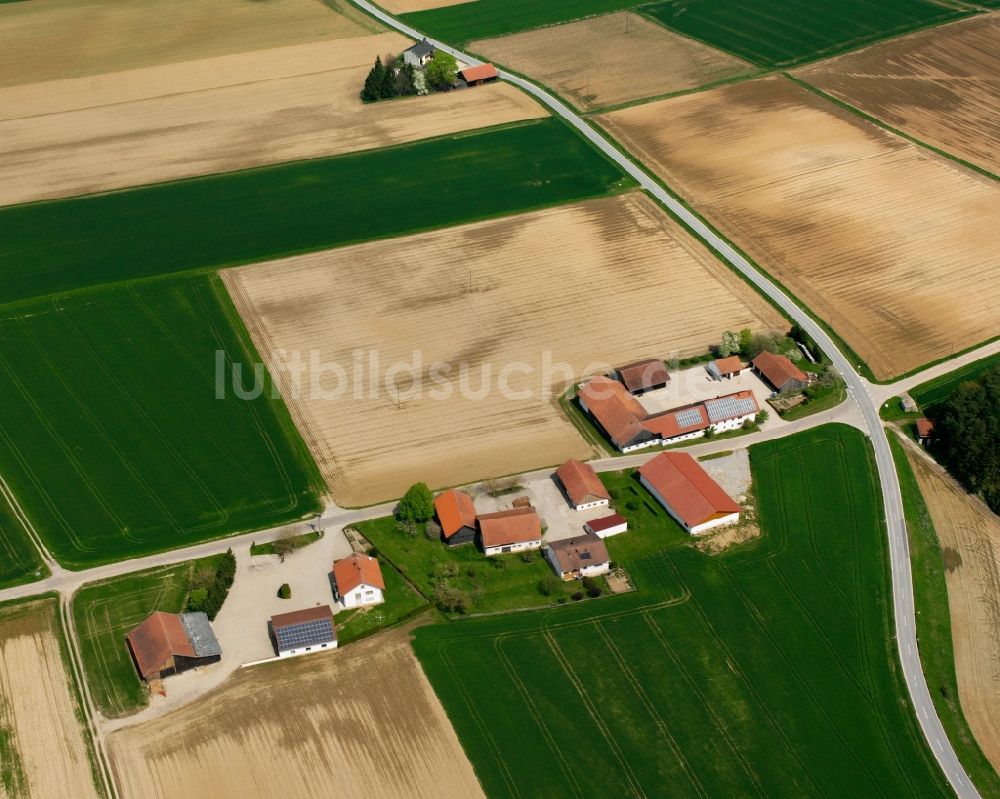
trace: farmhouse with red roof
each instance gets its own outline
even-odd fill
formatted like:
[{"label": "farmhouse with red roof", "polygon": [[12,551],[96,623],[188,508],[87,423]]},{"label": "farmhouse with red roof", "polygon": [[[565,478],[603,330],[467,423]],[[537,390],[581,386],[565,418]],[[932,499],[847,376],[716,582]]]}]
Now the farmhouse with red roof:
[{"label": "farmhouse with red roof", "polygon": [[333,573],[335,585],[335,598],[346,608],[384,603],[385,584],[378,561],[374,558],[364,554],[356,553],[348,557],[337,561],[333,564]]},{"label": "farmhouse with red roof", "polygon": [[740,508],[688,453],[663,452],[639,468],[640,481],[682,527],[691,534],[698,534],[719,526],[735,523],[739,520]]}]

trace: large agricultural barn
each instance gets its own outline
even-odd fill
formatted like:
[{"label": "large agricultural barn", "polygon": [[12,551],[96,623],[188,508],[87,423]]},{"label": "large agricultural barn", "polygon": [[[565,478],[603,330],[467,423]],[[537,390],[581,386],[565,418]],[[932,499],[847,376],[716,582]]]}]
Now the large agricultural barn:
[{"label": "large agricultural barn", "polygon": [[174,614],[156,611],[126,635],[126,641],[140,677],[148,682],[184,672],[193,668],[217,662],[221,659],[221,648],[205,613]]},{"label": "large agricultural barn", "polygon": [[435,512],[440,525],[442,538],[450,547],[473,542],[476,534],[476,511],[471,495],[456,489],[450,489],[439,494],[434,500]]},{"label": "large agricultural barn", "polygon": [[485,555],[490,556],[540,548],[542,535],[541,520],[532,508],[515,508],[510,510],[480,515],[478,519],[479,530],[478,535],[480,545]]},{"label": "large agricultural barn", "polygon": [[708,428],[717,433],[738,429],[746,422],[754,419],[760,409],[752,391],[742,391],[656,414],[650,415],[621,382],[602,376],[593,378],[581,388],[578,397],[581,406],[597,423],[620,451],[627,452],[651,446],[677,442],[703,436]]},{"label": "large agricultural barn", "polygon": [[273,634],[278,655],[282,658],[336,648],[338,644],[331,607],[324,605],[272,616],[270,622],[271,630]]},{"label": "large agricultural barn", "polygon": [[682,527],[691,534],[703,533],[713,528],[738,522],[741,509],[688,453],[663,452],[639,468],[640,481]]}]

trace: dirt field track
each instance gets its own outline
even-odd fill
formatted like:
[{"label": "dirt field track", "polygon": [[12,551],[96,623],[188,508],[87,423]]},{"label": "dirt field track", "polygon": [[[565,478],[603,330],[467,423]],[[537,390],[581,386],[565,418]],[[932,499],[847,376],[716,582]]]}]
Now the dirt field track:
[{"label": "dirt field track", "polygon": [[688,89],[751,70],[750,64],[703,44],[676,34],[636,14],[622,12],[498,38],[472,42],[468,48],[539,80],[586,109]]},{"label": "dirt field track", "polygon": [[56,628],[56,600],[44,600],[0,609],[0,797],[7,799],[48,799],[56,797],[97,797],[84,731],[76,715],[78,707],[61,657]]},{"label": "dirt field track", "polygon": [[[725,328],[763,328],[781,324],[773,309],[693,242],[643,195],[635,193],[382,242],[377,242],[228,271],[225,280],[261,353],[300,353],[307,366],[296,382],[288,369],[274,376],[336,499],[346,505],[361,505],[400,496],[415,480],[439,487],[525,470],[592,453],[542,385],[546,361],[569,366],[549,380],[557,397],[573,379],[641,356],[703,353]],[[398,362],[413,368],[389,371]]]},{"label": "dirt field track", "polygon": [[243,0],[65,0],[31,0],[27,2],[0,3],[0,86],[70,78],[296,44],[366,35],[385,30],[344,0],[284,0],[253,2]]},{"label": "dirt field track", "polygon": [[995,336],[1000,323],[1000,225],[1000,185],[880,129],[782,78],[769,78],[629,108],[599,118],[616,137],[823,319],[829,322],[882,379],[897,375]]},{"label": "dirt field track", "polygon": [[544,110],[525,94],[501,82],[466,91],[364,105],[357,95],[376,56],[403,50],[411,41],[392,33],[333,42],[320,42],[84,78],[0,89],[0,205],[80,194],[390,145],[422,138],[546,115]]},{"label": "dirt field track", "polygon": [[1000,13],[975,17],[903,38],[893,40],[815,65],[798,73],[802,79],[919,139],[1000,175],[1000,55]]},{"label": "dirt field track", "polygon": [[365,797],[369,799],[483,797],[479,783],[443,710],[412,653],[406,630],[393,630],[346,649],[243,670],[206,698],[163,718],[113,733],[108,740],[110,759],[124,798],[153,799],[182,796],[231,799],[268,796],[303,799],[320,796]]},{"label": "dirt field track", "polygon": [[932,518],[942,549],[956,551],[962,564],[946,572],[956,671],[962,709],[977,742],[994,767],[1000,770],[1000,676],[997,671],[1000,658],[1000,520],[981,503],[968,495],[936,466],[907,448],[907,454]]}]

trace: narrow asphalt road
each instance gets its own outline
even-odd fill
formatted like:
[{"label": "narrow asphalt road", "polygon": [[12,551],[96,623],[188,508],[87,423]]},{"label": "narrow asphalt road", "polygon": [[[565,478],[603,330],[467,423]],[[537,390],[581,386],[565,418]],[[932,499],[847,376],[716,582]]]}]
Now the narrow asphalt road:
[{"label": "narrow asphalt road", "polygon": [[[642,168],[622,153],[571,109],[547,91],[515,75],[500,70],[500,77],[528,92],[574,127],[595,146],[687,225],[716,252],[777,304],[810,335],[829,356],[846,381],[850,397],[860,408],[874,451],[883,498],[889,538],[897,645],[904,675],[918,721],[933,753],[958,796],[971,799],[980,795],[961,765],[944,731],[933,704],[923,675],[917,648],[913,592],[908,543],[900,488],[887,437],[878,415],[879,403],[869,392],[869,385],[821,327],[788,296],[682,204],[668,193]],[[424,35],[364,0],[351,0],[358,6],[393,29],[419,41]],[[473,65],[481,62],[443,43],[430,39],[433,45]]]}]

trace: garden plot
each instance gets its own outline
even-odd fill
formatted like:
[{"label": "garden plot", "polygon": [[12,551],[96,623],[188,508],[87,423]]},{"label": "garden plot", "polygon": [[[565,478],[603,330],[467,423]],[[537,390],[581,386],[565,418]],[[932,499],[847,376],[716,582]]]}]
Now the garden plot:
[{"label": "garden plot", "polygon": [[612,112],[600,118],[603,125],[815,313],[834,328],[881,380],[902,373],[994,337],[1000,320],[1000,264],[994,255],[1000,248],[1000,187],[996,182],[958,166],[834,106],[783,78],[770,78]]},{"label": "garden plot", "polygon": [[[586,458],[593,453],[555,402],[573,380],[643,356],[704,353],[725,328],[769,329],[782,323],[774,310],[698,245],[643,194],[629,194],[382,242],[376,242],[227,271],[223,276],[261,354],[284,352],[286,368],[272,365],[272,372],[337,501],[357,506],[399,496],[418,479],[438,488],[555,464],[571,457]],[[293,374],[291,359],[298,353],[306,368]],[[565,369],[546,369],[546,364],[565,364]]]}]

